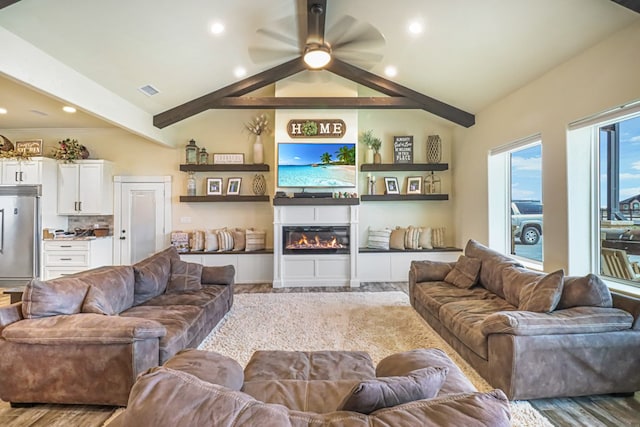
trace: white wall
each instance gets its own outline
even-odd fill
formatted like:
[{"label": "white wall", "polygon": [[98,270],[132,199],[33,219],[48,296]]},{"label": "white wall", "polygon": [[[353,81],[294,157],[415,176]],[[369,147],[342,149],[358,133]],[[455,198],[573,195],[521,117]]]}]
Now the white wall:
[{"label": "white wall", "polygon": [[538,133],[542,134],[543,152],[544,255],[544,269],[549,272],[568,265],[568,241],[567,187],[566,146],[567,125],[576,120],[640,98],[640,21],[606,39],[476,114],[476,125],[468,129],[455,128],[453,153],[454,175],[456,246],[463,246],[470,237],[483,242],[488,242],[487,173],[487,157],[489,149]]}]

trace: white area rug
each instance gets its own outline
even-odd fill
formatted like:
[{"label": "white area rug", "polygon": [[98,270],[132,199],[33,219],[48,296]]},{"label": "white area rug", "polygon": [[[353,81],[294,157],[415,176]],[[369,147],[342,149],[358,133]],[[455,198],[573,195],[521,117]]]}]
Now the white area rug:
[{"label": "white area rug", "polygon": [[[329,350],[363,350],[368,352],[375,363],[389,355],[410,349],[435,347],[444,350],[479,390],[486,391],[492,388],[448,344],[437,335],[409,304],[408,296],[402,292],[352,293],[295,293],[237,294],[231,311],[201,344],[200,349],[215,351],[234,358],[244,367],[255,350],[297,350],[306,351]],[[553,426],[526,401],[511,402],[512,426]]]}]

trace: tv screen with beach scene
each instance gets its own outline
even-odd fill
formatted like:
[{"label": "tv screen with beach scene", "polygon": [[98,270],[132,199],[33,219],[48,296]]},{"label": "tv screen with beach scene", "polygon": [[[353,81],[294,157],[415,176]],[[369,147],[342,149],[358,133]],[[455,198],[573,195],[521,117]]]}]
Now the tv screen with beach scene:
[{"label": "tv screen with beach scene", "polygon": [[278,143],[277,179],[279,187],[316,188],[340,188],[355,187],[357,178],[356,163],[356,143],[294,143]]}]

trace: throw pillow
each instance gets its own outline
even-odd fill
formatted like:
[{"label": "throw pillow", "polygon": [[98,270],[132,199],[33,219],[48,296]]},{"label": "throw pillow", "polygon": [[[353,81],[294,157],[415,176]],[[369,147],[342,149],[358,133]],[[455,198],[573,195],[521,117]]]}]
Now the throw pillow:
[{"label": "throw pillow", "polygon": [[113,309],[112,305],[102,291],[98,287],[91,285],[90,286],[82,306],[82,313],[91,313],[104,315],[108,315],[108,316],[116,314]]},{"label": "throw pillow", "polygon": [[29,282],[25,288],[22,299],[22,310],[23,316],[27,319],[80,313],[84,299],[88,290],[88,285],[77,278],[67,277],[63,277],[46,281],[34,279]]},{"label": "throw pillow", "polygon": [[174,293],[201,289],[202,265],[197,263],[191,263],[179,260],[171,260],[171,275],[166,289],[166,293]]},{"label": "throw pillow", "polygon": [[205,233],[205,250],[209,252],[213,252],[218,250],[219,246],[218,245],[218,230],[207,230]]},{"label": "throw pillow", "polygon": [[520,302],[518,306],[520,310],[545,313],[550,313],[556,308],[562,295],[564,272],[562,269],[546,275],[535,281],[524,286],[520,293]]},{"label": "throw pillow", "polygon": [[502,269],[502,277],[504,298],[513,306],[518,307],[520,303],[520,294],[523,288],[528,284],[536,281],[542,278],[546,274],[541,272],[531,270],[521,267],[510,266]]},{"label": "throw pillow", "polygon": [[218,251],[229,251],[233,250],[234,245],[233,236],[231,232],[225,229],[218,231]]},{"label": "throw pillow", "polygon": [[438,227],[436,228],[432,228],[431,233],[432,246],[436,248],[443,247],[445,247],[445,235],[446,227]]},{"label": "throw pillow", "polygon": [[336,410],[353,411],[368,414],[377,410],[423,399],[429,399],[435,397],[444,383],[449,368],[435,367],[429,367],[412,371],[405,376],[384,377],[362,381],[355,385]]},{"label": "throw pillow", "polygon": [[432,229],[429,227],[423,227],[421,230],[419,238],[419,247],[423,249],[433,249],[432,240]]},{"label": "throw pillow", "polygon": [[390,246],[389,247],[391,231],[390,229],[374,230],[369,227],[368,240],[367,247],[373,249],[378,249],[389,250]]},{"label": "throw pillow", "polygon": [[405,240],[404,244],[406,249],[411,249],[415,250],[421,248],[419,242],[420,233],[422,229],[417,227],[409,226],[406,231],[405,236]]},{"label": "throw pillow", "polygon": [[264,250],[266,246],[266,231],[262,230],[255,230],[252,228],[246,230],[245,237],[246,241],[245,250],[246,252],[253,251]]},{"label": "throw pillow", "polygon": [[477,283],[481,266],[481,260],[461,255],[458,259],[454,267],[446,276],[444,280],[460,288],[465,289],[471,288],[473,286]]},{"label": "throw pillow", "polygon": [[396,227],[396,229],[392,230],[390,235],[390,239],[389,246],[392,249],[405,250],[405,245],[404,245],[406,229],[400,227]]},{"label": "throw pillow", "polygon": [[205,246],[204,232],[199,230],[195,230],[190,233],[190,243],[191,251],[203,251]]},{"label": "throw pillow", "polygon": [[431,281],[443,281],[452,270],[452,263],[437,261],[421,260],[419,261],[412,261],[410,267],[410,273],[412,273],[416,283]]},{"label": "throw pillow", "polygon": [[597,276],[593,274],[588,274],[581,277],[565,277],[562,294],[557,309],[562,309],[574,307],[585,306],[600,307],[611,308],[613,304],[611,294],[606,284]]},{"label": "throw pillow", "polygon": [[231,231],[233,238],[233,251],[244,251],[246,246],[246,243],[245,230],[240,228],[236,228],[232,230]]}]

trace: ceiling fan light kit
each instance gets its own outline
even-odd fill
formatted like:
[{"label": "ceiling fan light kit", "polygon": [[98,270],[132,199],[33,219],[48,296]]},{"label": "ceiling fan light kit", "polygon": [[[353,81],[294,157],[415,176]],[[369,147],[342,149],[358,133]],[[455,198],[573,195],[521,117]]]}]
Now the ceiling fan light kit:
[{"label": "ceiling fan light kit", "polygon": [[313,45],[306,48],[303,58],[305,63],[311,68],[315,69],[319,69],[325,67],[331,60],[331,54],[329,48],[325,46]]}]

